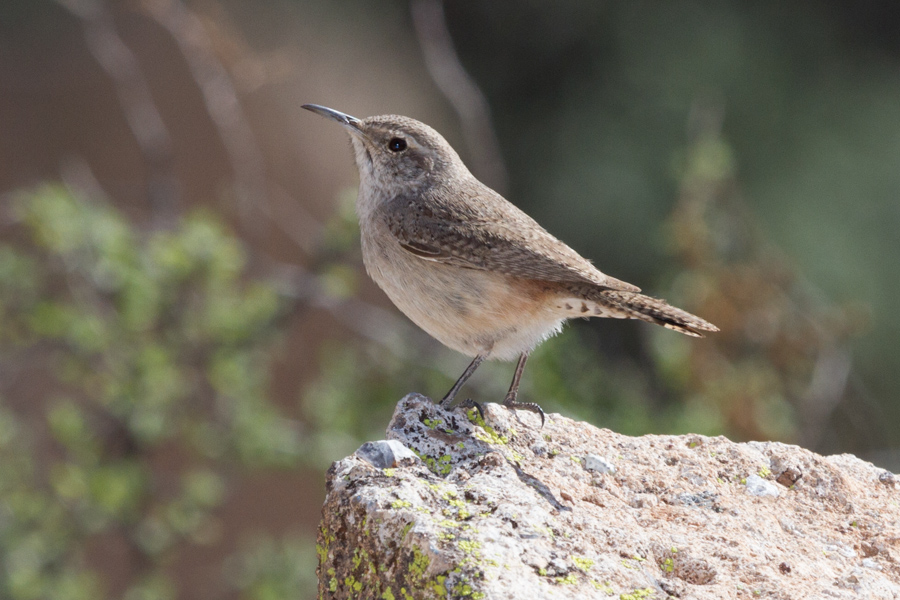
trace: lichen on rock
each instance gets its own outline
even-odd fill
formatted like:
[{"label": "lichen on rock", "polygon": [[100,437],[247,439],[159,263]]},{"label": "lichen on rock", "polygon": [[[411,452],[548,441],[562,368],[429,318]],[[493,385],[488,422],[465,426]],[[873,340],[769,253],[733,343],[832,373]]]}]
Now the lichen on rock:
[{"label": "lichen on rock", "polygon": [[[383,452],[364,451],[336,462],[328,472],[328,492],[318,539],[319,598],[427,599],[432,598],[785,598],[900,598],[900,486],[896,477],[852,456],[823,457],[798,447],[777,443],[740,443],[694,435],[628,437],[551,413],[542,429],[537,416],[487,403],[482,421],[476,411],[445,411],[425,397],[413,394],[398,403],[386,436],[395,443],[376,443],[398,459],[389,468]],[[396,441],[411,450],[417,458],[398,450]]]}]

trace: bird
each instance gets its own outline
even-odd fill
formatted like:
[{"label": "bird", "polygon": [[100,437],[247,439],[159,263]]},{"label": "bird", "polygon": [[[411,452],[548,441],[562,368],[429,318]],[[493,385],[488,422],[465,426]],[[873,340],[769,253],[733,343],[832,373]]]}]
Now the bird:
[{"label": "bird", "polygon": [[[518,400],[519,385],[528,356],[537,345],[561,331],[563,323],[571,318],[600,317],[648,321],[695,338],[719,330],[714,324],[659,299],[642,294],[639,287],[605,274],[509,201],[477,179],[446,140],[430,126],[411,118],[397,115],[381,115],[360,119],[322,105],[306,104],[301,107],[338,123],[348,130],[360,183],[355,208],[359,221],[363,261],[368,274],[405,316],[442,344],[473,359],[439,403],[445,410],[457,407],[456,395],[484,360],[517,361],[514,376],[502,404],[511,409],[523,409],[539,414],[543,426],[545,415],[539,404]],[[469,399],[466,404],[482,408]]]}]

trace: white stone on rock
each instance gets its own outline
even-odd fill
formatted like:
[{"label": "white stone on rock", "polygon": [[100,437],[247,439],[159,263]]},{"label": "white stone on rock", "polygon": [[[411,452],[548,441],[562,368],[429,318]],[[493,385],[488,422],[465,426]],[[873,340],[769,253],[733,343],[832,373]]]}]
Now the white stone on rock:
[{"label": "white stone on rock", "polygon": [[594,454],[589,454],[585,456],[584,463],[584,467],[586,470],[596,472],[600,474],[613,474],[617,471],[615,465],[605,458]]},{"label": "white stone on rock", "polygon": [[405,461],[415,462],[420,460],[418,456],[400,442],[396,440],[380,440],[366,442],[358,449],[355,454],[380,469],[397,467]]},{"label": "white stone on rock", "polygon": [[766,480],[755,474],[751,474],[746,479],[746,490],[748,494],[760,497],[778,497],[781,492],[777,485]]}]

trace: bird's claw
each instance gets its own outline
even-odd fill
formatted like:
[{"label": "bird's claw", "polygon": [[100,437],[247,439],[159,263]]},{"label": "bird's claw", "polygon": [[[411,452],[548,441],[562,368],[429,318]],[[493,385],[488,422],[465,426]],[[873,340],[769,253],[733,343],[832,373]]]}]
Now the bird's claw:
[{"label": "bird's claw", "polygon": [[537,403],[525,402],[520,402],[516,400],[515,396],[508,396],[503,401],[504,406],[510,409],[526,410],[538,414],[541,420],[541,428],[543,428],[545,421],[545,414],[541,407]]},{"label": "bird's claw", "polygon": [[472,408],[474,407],[477,411],[482,421],[486,420],[485,419],[483,409],[480,403],[479,403],[469,398],[466,399],[458,405],[463,408]]}]

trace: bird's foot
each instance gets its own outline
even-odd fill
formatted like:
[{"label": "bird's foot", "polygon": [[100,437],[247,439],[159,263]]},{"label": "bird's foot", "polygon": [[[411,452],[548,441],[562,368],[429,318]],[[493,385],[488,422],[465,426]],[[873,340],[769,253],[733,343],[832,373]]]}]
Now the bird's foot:
[{"label": "bird's foot", "polygon": [[468,397],[467,399],[459,403],[459,407],[466,409],[471,408],[475,408],[482,422],[485,420],[483,409],[480,403],[475,401]]},{"label": "bird's foot", "polygon": [[525,402],[518,402],[515,394],[507,394],[503,402],[504,406],[510,409],[526,410],[538,414],[541,419],[541,429],[545,423],[545,414],[541,407],[537,403]]},{"label": "bird's foot", "polygon": [[440,407],[446,410],[452,410],[455,406],[455,395],[448,394],[438,403]]},{"label": "bird's foot", "polygon": [[484,420],[484,412],[481,404],[469,398],[457,403],[454,401],[454,397],[449,395],[443,398],[439,404],[444,410],[453,410],[457,408],[461,408],[465,409],[474,408],[478,411],[479,416],[483,422]]}]

